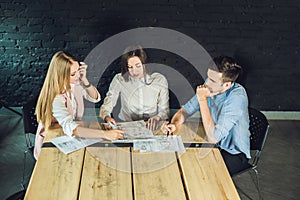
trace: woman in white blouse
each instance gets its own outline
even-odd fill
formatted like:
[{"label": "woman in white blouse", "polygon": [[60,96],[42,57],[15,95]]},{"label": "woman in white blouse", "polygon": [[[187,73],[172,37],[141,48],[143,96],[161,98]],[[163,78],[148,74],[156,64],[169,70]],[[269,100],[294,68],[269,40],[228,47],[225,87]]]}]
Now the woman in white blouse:
[{"label": "woman in white blouse", "polygon": [[115,75],[111,83],[103,103],[100,109],[100,116],[104,121],[116,124],[116,121],[112,118],[111,113],[119,97],[121,98],[121,109],[118,116],[121,120],[126,121],[143,120],[147,121],[147,127],[151,130],[156,130],[159,121],[168,119],[169,115],[169,96],[168,83],[165,77],[159,73],[153,73],[151,74],[146,71],[145,65],[147,57],[145,51],[139,46],[127,48],[121,59],[121,73]]},{"label": "woman in white blouse", "polygon": [[76,61],[72,56],[64,52],[59,51],[52,57],[44,83],[40,93],[36,107],[37,120],[39,124],[36,135],[34,155],[37,160],[46,132],[51,128],[57,126],[61,126],[66,135],[90,138],[103,138],[109,140],[123,139],[123,131],[119,130],[111,130],[107,131],[82,127],[74,120],[81,120],[84,110],[83,97],[92,102],[98,102],[101,98],[97,89],[89,83],[86,74],[87,65],[85,63]]}]

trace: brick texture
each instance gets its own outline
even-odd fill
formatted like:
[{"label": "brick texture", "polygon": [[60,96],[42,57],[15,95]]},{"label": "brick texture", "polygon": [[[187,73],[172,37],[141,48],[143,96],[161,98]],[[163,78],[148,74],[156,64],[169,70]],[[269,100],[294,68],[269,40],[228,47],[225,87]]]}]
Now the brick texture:
[{"label": "brick texture", "polygon": [[[298,0],[258,0],[248,1],[200,0],[150,0],[141,2],[137,0],[88,0],[84,1],[74,0],[42,0],[38,1],[24,0],[1,0],[0,5],[0,70],[1,102],[9,106],[21,106],[39,94],[52,55],[59,50],[64,50],[83,60],[97,45],[109,37],[129,29],[140,27],[163,27],[178,31],[194,39],[205,48],[212,57],[223,54],[235,57],[244,68],[244,74],[239,80],[245,87],[248,93],[250,105],[261,110],[284,111],[300,111],[299,79],[300,75],[299,59],[300,49],[300,4]],[[185,59],[167,52],[159,52],[159,50],[149,50],[151,61],[171,66],[182,73],[194,87],[202,81],[202,77],[189,70],[188,64]],[[104,97],[112,77],[116,73],[120,71],[117,59],[109,67],[99,82],[98,87]],[[100,77],[89,77],[93,79],[100,79]],[[174,102],[174,95],[170,101]]]}]

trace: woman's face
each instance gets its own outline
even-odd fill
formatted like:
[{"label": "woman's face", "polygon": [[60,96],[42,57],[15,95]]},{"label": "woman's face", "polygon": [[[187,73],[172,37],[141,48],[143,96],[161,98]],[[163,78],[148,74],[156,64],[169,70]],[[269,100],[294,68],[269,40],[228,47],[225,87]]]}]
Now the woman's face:
[{"label": "woman's face", "polygon": [[131,77],[136,78],[140,78],[144,77],[144,68],[142,63],[139,57],[137,56],[135,56],[128,59],[128,70]]},{"label": "woman's face", "polygon": [[79,82],[79,76],[80,78],[79,70],[79,66],[78,62],[72,62],[72,64],[70,70],[70,82],[71,84],[75,84]]}]

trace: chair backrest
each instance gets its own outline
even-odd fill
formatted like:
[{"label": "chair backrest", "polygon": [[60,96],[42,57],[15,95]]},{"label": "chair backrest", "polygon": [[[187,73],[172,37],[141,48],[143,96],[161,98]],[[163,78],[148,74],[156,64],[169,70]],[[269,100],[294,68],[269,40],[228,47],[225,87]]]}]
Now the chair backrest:
[{"label": "chair backrest", "polygon": [[25,134],[30,133],[35,134],[37,129],[38,125],[35,114],[35,107],[37,102],[37,98],[35,98],[33,99],[23,106],[22,113],[23,111],[23,118],[24,130]]},{"label": "chair backrest", "polygon": [[254,157],[253,164],[256,165],[260,156],[261,152],[263,148],[267,137],[269,126],[268,120],[267,119],[263,113],[253,108],[249,108],[249,118],[250,122],[249,126],[249,130],[251,134],[250,139],[250,149],[252,150],[256,150],[255,159]]}]

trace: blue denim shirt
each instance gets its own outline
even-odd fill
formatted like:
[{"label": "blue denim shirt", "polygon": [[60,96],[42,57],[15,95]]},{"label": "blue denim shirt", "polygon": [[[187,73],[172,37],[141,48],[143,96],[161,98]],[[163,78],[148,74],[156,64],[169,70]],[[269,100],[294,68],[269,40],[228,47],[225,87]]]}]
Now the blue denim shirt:
[{"label": "blue denim shirt", "polygon": [[[248,100],[246,92],[244,88],[239,83],[234,83],[230,89],[224,93],[208,98],[208,104],[210,111],[212,117],[215,123],[215,127],[214,134],[220,148],[232,154],[244,153],[247,158],[251,159],[250,152],[250,140],[249,123],[248,104]],[[196,94],[186,104],[182,106],[187,112],[189,116],[200,110],[200,106]]]}]

